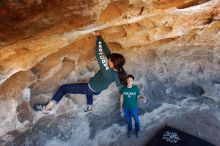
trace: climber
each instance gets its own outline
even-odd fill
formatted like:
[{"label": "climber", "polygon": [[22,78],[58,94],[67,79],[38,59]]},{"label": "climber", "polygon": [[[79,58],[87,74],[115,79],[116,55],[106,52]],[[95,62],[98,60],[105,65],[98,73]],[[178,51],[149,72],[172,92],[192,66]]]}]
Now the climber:
[{"label": "climber", "polygon": [[[130,139],[131,135],[132,127],[132,122],[131,115],[134,119],[135,123],[135,133],[137,138],[139,137],[140,125],[138,114],[138,98],[142,98],[142,99],[146,100],[146,98],[141,95],[140,96],[140,92],[139,87],[133,84],[134,80],[134,76],[132,75],[128,75],[127,78],[127,85],[121,88],[120,91],[121,96],[120,99],[120,108],[121,116],[124,117],[124,114],[127,124],[128,128],[127,135]],[[147,101],[143,101],[145,102]]]},{"label": "climber", "polygon": [[95,75],[95,76],[90,79],[88,83],[82,83],[66,84],[61,86],[56,92],[50,101],[46,104],[38,104],[38,103],[34,105],[34,109],[37,111],[41,111],[46,114],[49,113],[53,106],[59,102],[65,94],[69,93],[76,94],[84,94],[86,95],[87,103],[86,107],[84,109],[85,112],[92,111],[93,99],[93,95],[97,95],[101,93],[103,90],[107,89],[110,84],[115,81],[118,88],[122,87],[126,82],[126,73],[123,67],[125,63],[125,59],[123,55],[116,53],[111,53],[107,45],[101,36],[100,32],[96,31],[94,34],[97,36],[96,47],[96,58],[98,62],[100,69]]}]

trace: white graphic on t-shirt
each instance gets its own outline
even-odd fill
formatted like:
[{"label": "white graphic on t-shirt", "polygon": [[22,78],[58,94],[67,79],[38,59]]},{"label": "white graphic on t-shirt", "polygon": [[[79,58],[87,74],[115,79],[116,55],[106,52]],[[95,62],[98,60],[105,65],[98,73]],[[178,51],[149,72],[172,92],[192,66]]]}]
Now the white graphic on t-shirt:
[{"label": "white graphic on t-shirt", "polygon": [[99,50],[99,55],[103,65],[104,65],[105,69],[108,70],[109,69],[108,62],[106,61],[104,56],[102,55],[104,55],[103,52],[102,43],[103,42],[99,41],[99,46],[98,44]]},{"label": "white graphic on t-shirt", "polygon": [[123,92],[123,94],[128,96],[130,98],[132,96],[136,95],[136,92]]}]

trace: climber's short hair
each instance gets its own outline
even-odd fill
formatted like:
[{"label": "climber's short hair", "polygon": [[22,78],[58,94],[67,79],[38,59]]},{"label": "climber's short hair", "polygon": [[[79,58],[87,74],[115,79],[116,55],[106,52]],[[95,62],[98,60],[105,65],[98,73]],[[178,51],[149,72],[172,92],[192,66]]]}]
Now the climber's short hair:
[{"label": "climber's short hair", "polygon": [[130,78],[132,78],[134,81],[134,76],[130,74],[128,76],[127,74],[127,79]]}]

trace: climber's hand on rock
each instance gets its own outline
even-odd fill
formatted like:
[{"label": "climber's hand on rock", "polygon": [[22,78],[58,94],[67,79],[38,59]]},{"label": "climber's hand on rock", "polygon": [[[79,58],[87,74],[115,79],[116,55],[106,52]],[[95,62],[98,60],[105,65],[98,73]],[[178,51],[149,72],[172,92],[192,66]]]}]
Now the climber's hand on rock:
[{"label": "climber's hand on rock", "polygon": [[100,36],[101,35],[100,31],[94,31],[93,35]]}]

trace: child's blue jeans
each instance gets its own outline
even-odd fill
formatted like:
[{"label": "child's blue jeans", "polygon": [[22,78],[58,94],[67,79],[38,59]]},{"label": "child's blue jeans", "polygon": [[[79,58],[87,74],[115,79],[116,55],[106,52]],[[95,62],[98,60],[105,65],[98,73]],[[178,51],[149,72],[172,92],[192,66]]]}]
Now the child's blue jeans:
[{"label": "child's blue jeans", "polygon": [[66,93],[79,94],[85,94],[87,99],[87,103],[88,105],[92,105],[93,103],[93,95],[97,95],[101,93],[99,92],[95,92],[90,89],[88,85],[88,83],[77,83],[73,84],[66,84],[61,86],[56,92],[52,98],[52,101],[54,101],[58,103]]},{"label": "child's blue jeans", "polygon": [[138,109],[137,108],[131,109],[124,108],[124,112],[128,127],[128,131],[131,131],[132,129],[132,121],[131,117],[133,117],[135,122],[135,129],[137,132],[140,131],[140,124],[138,114]]}]

